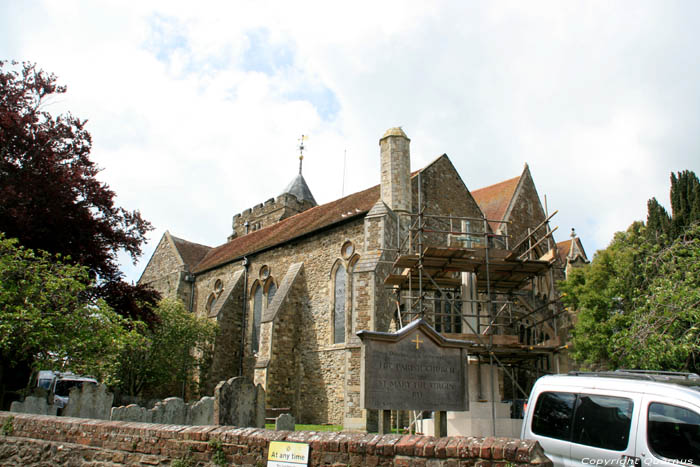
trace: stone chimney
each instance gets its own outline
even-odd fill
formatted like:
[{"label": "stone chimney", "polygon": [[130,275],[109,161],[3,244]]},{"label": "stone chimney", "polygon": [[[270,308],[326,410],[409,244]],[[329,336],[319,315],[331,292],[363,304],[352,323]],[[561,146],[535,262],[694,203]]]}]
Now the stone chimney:
[{"label": "stone chimney", "polygon": [[410,140],[400,127],[389,128],[379,142],[381,159],[381,199],[392,211],[410,213],[412,209],[412,195],[410,175]]}]

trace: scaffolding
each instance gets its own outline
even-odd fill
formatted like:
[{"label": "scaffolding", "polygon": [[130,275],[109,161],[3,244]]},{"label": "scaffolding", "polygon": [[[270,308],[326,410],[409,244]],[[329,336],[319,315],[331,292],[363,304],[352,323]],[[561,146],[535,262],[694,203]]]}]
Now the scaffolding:
[{"label": "scaffolding", "polygon": [[[556,213],[545,214],[545,220],[533,228],[528,228],[526,235],[513,247],[508,232],[508,222],[502,219],[476,218],[426,214],[421,201],[421,183],[419,174],[418,211],[399,216],[395,248],[385,250],[393,260],[384,284],[396,293],[397,319],[399,327],[419,318],[427,319],[444,337],[472,342],[468,349],[471,361],[477,365],[478,400],[491,402],[493,436],[496,430],[495,397],[495,367],[501,368],[504,374],[504,389],[508,389],[505,378],[510,380],[510,399],[528,399],[529,384],[542,374],[559,371],[558,353],[566,348],[559,331],[559,317],[565,312],[554,285],[554,268],[557,252],[549,222]],[[491,393],[488,400],[482,392],[481,364],[489,363]]]}]

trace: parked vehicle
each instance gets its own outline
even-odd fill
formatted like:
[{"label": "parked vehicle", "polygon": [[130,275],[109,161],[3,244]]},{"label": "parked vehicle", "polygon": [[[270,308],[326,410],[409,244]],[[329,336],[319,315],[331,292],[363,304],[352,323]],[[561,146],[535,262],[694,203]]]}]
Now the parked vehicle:
[{"label": "parked vehicle", "polygon": [[42,370],[38,372],[36,386],[43,389],[50,390],[56,378],[58,377],[60,373],[56,371],[48,370]]},{"label": "parked vehicle", "polygon": [[64,408],[67,403],[68,403],[70,390],[74,387],[82,388],[83,384],[98,384],[97,380],[91,377],[76,375],[72,373],[61,373],[54,379],[51,391],[54,396],[54,405],[59,408]]},{"label": "parked vehicle", "polygon": [[555,466],[591,465],[600,466],[700,466],[700,376],[689,373],[655,372],[635,370],[619,370],[612,372],[584,373],[544,376],[535,382],[526,407],[521,434],[522,439],[537,439]]}]

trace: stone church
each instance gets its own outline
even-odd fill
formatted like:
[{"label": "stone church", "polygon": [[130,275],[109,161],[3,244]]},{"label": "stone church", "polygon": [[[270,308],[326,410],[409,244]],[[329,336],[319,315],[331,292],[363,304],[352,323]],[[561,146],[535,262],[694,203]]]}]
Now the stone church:
[{"label": "stone church", "polygon": [[[202,376],[211,389],[217,381],[239,375],[248,376],[265,387],[268,407],[289,407],[299,423],[331,423],[344,425],[345,429],[367,429],[370,417],[360,404],[361,345],[356,333],[361,330],[393,331],[420,315],[451,337],[478,333],[482,335],[495,334],[515,346],[539,345],[557,350],[567,338],[548,322],[563,318],[551,303],[555,280],[563,278],[567,265],[588,261],[578,237],[556,246],[528,166],[518,176],[471,192],[446,154],[414,172],[410,163],[410,141],[401,128],[391,128],[380,138],[381,184],[319,206],[300,171],[280,195],[233,216],[233,231],[225,243],[214,247],[193,243],[165,232],[139,281],[166,296],[179,297],[193,313],[218,321],[221,331],[215,343],[214,357],[209,374]],[[454,296],[433,290],[423,295],[433,298],[414,312],[406,291],[401,291],[387,279],[402,274],[394,263],[401,250],[418,246],[469,248],[475,250],[517,252],[551,266],[552,272],[518,282],[512,287],[535,300],[526,308],[508,312],[512,316],[530,317],[519,324],[504,324],[502,312],[479,304],[477,308],[491,317],[489,321],[466,313],[483,293],[458,284]],[[422,229],[419,242],[413,233],[418,214],[435,216],[438,228]],[[551,369],[552,359],[537,357],[542,370]],[[444,282],[460,280],[458,273],[445,273]],[[501,374],[501,392],[508,386]],[[536,323],[544,312],[545,325]],[[467,307],[466,297],[475,299]]]}]

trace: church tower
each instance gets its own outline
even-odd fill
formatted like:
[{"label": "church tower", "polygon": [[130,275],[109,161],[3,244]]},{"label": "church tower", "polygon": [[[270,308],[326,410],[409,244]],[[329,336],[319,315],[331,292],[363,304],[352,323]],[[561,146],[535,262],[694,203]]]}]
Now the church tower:
[{"label": "church tower", "polygon": [[246,210],[241,213],[234,215],[232,223],[233,233],[228,237],[228,241],[247,234],[256,231],[318,205],[310,190],[302,174],[302,168],[304,144],[304,134],[300,139],[299,172],[277,198],[271,198],[264,202]]}]

